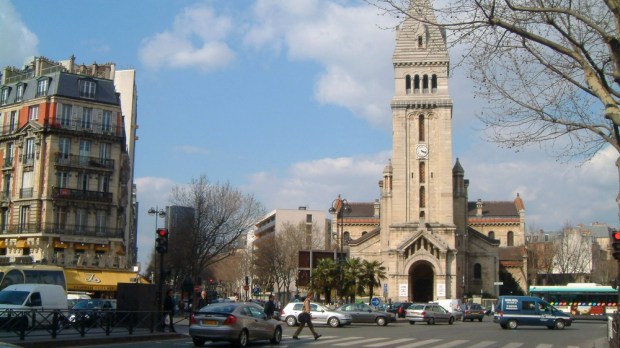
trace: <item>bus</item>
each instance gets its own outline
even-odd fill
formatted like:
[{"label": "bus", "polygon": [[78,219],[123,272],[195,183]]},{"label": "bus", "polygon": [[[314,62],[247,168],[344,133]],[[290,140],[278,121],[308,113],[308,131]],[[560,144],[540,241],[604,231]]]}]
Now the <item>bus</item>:
[{"label": "bus", "polygon": [[573,319],[596,319],[607,320],[608,316],[613,314],[618,309],[618,290],[610,286],[605,286],[594,283],[569,283],[565,286],[529,286],[529,292],[530,296],[535,296],[545,300],[555,307],[565,312],[570,314]]},{"label": "bus", "polygon": [[17,284],[31,283],[40,284],[52,284],[61,285],[66,291],[67,289],[66,279],[64,269],[61,267],[45,265],[32,264],[30,265],[6,265],[0,266],[0,291],[10,285]]}]

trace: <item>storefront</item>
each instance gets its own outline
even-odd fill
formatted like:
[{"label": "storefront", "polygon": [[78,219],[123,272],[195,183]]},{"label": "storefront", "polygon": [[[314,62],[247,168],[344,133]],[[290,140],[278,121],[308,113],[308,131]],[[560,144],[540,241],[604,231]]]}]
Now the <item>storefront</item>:
[{"label": "storefront", "polygon": [[117,290],[118,283],[149,283],[146,279],[134,272],[122,271],[96,270],[75,269],[65,268],[65,272],[67,287],[68,291],[88,292],[94,294],[94,297],[114,297]]}]

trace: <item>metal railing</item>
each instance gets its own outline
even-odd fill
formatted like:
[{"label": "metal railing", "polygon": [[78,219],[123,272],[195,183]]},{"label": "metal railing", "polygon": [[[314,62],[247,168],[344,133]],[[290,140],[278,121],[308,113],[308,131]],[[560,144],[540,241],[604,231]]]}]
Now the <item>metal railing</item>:
[{"label": "metal railing", "polygon": [[56,199],[61,199],[84,200],[95,201],[111,203],[113,196],[111,192],[106,192],[83,190],[66,188],[56,187],[52,187],[52,197]]},{"label": "metal railing", "polygon": [[82,156],[77,155],[65,154],[57,152],[56,155],[55,163],[59,165],[66,165],[86,167],[93,167],[109,169],[111,170],[114,169],[114,159],[109,159],[96,157]]},{"label": "metal railing", "polygon": [[8,224],[0,227],[0,234],[20,234],[37,233],[80,236],[111,238],[123,238],[124,234],[123,229],[90,225],[64,224],[55,223],[33,224],[24,223],[22,224]]}]

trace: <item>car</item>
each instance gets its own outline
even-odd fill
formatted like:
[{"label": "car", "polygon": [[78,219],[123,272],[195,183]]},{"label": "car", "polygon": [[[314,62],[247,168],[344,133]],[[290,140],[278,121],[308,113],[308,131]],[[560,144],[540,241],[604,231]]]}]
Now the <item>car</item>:
[{"label": "car", "polygon": [[[352,321],[351,315],[345,313],[333,311],[318,303],[311,303],[311,315],[313,324],[321,324],[328,325],[332,327],[340,327],[346,325],[350,325]],[[302,312],[303,306],[303,302],[290,302],[282,310],[280,315],[281,319],[286,322],[288,326],[295,326],[299,324],[298,315]]]},{"label": "car", "polygon": [[396,314],[396,316],[400,318],[404,318],[405,316],[405,310],[413,303],[411,302],[394,302],[391,306],[388,312]]},{"label": "car", "polygon": [[427,324],[435,324],[439,322],[446,322],[451,325],[456,321],[454,314],[450,312],[437,303],[413,303],[407,308],[405,317],[409,322],[412,325],[418,322],[427,322]]},{"label": "car", "polygon": [[335,309],[336,312],[341,312],[350,315],[352,318],[352,323],[375,323],[380,326],[386,326],[390,322],[396,321],[396,318],[394,314],[383,311],[379,311],[374,309],[368,305],[363,303],[352,303],[348,304],[345,304]]},{"label": "car", "polygon": [[476,318],[480,322],[482,322],[486,312],[484,308],[480,304],[474,303],[461,304],[459,309],[463,314],[462,320],[464,321],[469,320],[473,322]]},{"label": "car", "polygon": [[509,329],[514,330],[520,325],[546,326],[550,329],[556,329],[561,330],[572,324],[572,319],[570,315],[556,308],[542,299],[536,297],[526,296],[500,296],[495,305],[494,322],[499,324],[503,329]]},{"label": "car", "polygon": [[271,318],[268,318],[261,307],[255,303],[233,302],[227,302],[223,303],[214,303],[201,308],[190,316],[190,322],[189,333],[195,346],[203,346],[206,341],[227,341],[239,347],[246,347],[250,341],[256,341],[267,340],[272,344],[276,345],[281,343],[283,329],[280,322]]},{"label": "car", "polygon": [[98,324],[104,324],[108,319],[112,319],[114,316],[114,312],[116,308],[116,301],[105,299],[81,299],[83,300],[78,300],[72,308],[67,319],[69,325],[75,325],[82,324],[88,327]]}]

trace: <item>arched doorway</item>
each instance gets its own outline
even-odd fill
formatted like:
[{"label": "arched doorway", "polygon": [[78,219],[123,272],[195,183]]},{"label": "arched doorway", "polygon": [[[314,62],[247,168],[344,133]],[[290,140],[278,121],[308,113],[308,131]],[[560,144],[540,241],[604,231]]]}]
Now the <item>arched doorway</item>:
[{"label": "arched doorway", "polygon": [[411,299],[415,302],[428,302],[434,300],[434,273],[432,265],[428,262],[424,261],[418,261],[412,265],[409,271],[409,283]]}]

